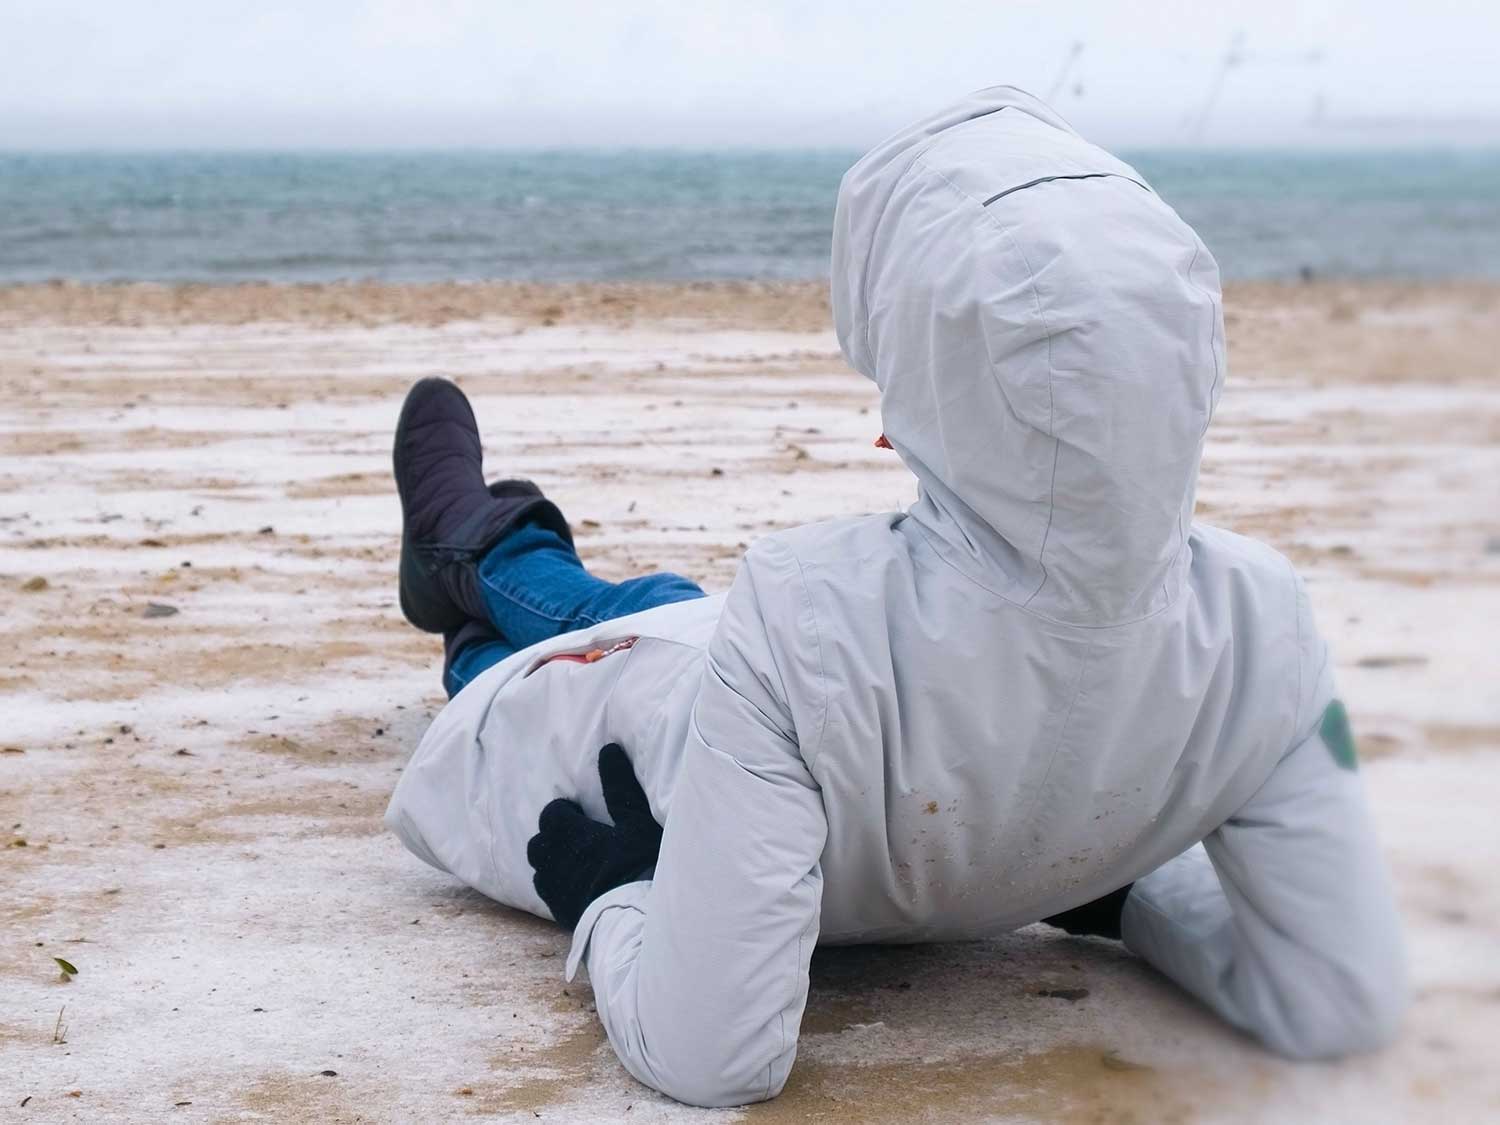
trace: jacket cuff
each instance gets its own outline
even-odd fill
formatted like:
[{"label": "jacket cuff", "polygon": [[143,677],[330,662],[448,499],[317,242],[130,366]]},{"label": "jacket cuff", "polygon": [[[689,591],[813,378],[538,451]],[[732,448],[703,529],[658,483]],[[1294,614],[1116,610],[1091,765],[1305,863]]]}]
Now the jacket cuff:
[{"label": "jacket cuff", "polygon": [[588,951],[594,928],[603,914],[610,909],[632,909],[644,915],[644,903],[652,885],[649,879],[624,884],[599,896],[586,908],[573,932],[572,942],[565,970],[565,979],[571,982]]}]

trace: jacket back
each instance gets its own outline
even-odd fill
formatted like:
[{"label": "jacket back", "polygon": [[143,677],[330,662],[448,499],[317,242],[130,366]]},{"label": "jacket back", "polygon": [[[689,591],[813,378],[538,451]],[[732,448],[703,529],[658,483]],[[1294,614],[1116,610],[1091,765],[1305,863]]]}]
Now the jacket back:
[{"label": "jacket back", "polygon": [[[1285,559],[1260,544],[1211,527],[1193,527],[1183,587],[1168,605],[1151,615],[1105,628],[1062,622],[1032,613],[952,569],[917,522],[900,516],[842,521],[774,536],[746,566],[765,569],[760,587],[788,591],[787,613],[800,623],[795,637],[778,638],[816,654],[817,676],[787,691],[803,757],[821,792],[828,833],[821,857],[823,942],[910,941],[990,936],[1085,902],[1141,877],[1203,839],[1247,802],[1327,700],[1318,701],[1321,653],[1299,585]],[[786,652],[745,652],[745,666],[793,669],[804,663]]]}]

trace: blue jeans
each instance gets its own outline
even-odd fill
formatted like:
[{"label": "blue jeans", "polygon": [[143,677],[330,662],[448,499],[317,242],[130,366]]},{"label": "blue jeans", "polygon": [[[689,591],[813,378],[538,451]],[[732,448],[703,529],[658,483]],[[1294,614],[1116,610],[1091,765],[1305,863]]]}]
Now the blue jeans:
[{"label": "blue jeans", "polygon": [[444,686],[450,697],[483,671],[521,649],[556,636],[653,607],[703,597],[704,591],[689,579],[673,573],[657,573],[613,584],[590,574],[572,547],[554,531],[529,523],[505,536],[479,563],[478,578],[493,634],[478,638],[455,655],[444,674]]}]

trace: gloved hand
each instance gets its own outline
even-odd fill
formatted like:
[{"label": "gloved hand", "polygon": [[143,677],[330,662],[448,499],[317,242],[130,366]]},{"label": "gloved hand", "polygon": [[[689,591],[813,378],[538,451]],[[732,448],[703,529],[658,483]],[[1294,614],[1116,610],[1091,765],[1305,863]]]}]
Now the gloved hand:
[{"label": "gloved hand", "polygon": [[1125,902],[1134,883],[1130,883],[1100,898],[1042,920],[1045,923],[1061,929],[1074,936],[1100,936],[1116,940],[1121,940],[1121,920]]},{"label": "gloved hand", "polygon": [[538,834],[529,839],[527,859],[535,870],[534,887],[563,928],[572,931],[590,902],[611,889],[642,878],[656,865],[663,831],[652,814],[646,795],[623,748],[612,742],[600,750],[598,767],[606,806],[613,825],[592,820],[575,801],[560,798],[552,801],[541,811]]}]

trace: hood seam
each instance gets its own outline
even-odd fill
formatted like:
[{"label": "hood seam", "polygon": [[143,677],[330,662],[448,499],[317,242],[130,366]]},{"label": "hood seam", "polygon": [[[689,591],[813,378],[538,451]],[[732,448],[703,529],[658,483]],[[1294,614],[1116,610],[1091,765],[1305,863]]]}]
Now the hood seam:
[{"label": "hood seam", "polygon": [[[963,199],[977,206],[981,222],[987,222],[1011,244],[1027,273],[1027,283],[1032,293],[1035,310],[1042,327],[1047,344],[1049,409],[1047,436],[1053,441],[1054,449],[1049,486],[1046,523],[1036,555],[1036,563],[1041,572],[1041,579],[1023,602],[1013,603],[1024,609],[1043,591],[1050,577],[1045,561],[1045,550],[1055,515],[1055,484],[1061,444],[1056,435],[1053,350],[1053,333],[1042,305],[1034,271],[1022,247],[1009,228],[988,211],[986,204],[960,187],[941,170],[921,161],[922,168],[935,177]],[[1003,386],[996,372],[994,362],[989,362],[989,376]]]},{"label": "hood seam", "polygon": [[[1001,105],[993,109],[930,134],[921,142],[914,145],[907,163],[895,177],[878,215],[871,227],[871,241],[873,242],[890,209],[890,201],[915,165],[922,162],[924,168],[931,169],[922,160],[928,150],[941,138],[957,129],[999,114],[1014,106]],[[861,264],[859,288],[860,311],[859,316],[865,356],[874,359],[869,337],[871,320],[868,287],[868,281],[872,265],[871,256],[867,254]],[[963,197],[978,202],[959,189],[944,177]]]},{"label": "hood seam", "polygon": [[[1045,553],[1056,511],[1055,487],[1061,444],[1056,434],[1053,347],[1054,334],[1041,303],[1034,270],[1031,266],[1022,246],[1009,229],[1002,224],[982,205],[981,212],[1011,244],[1026,269],[1035,307],[1047,341],[1048,391],[1049,399],[1048,434],[1054,446],[1049,486],[1047,522],[1037,552],[1037,563],[1042,575],[1041,580],[1022,605],[1027,607],[1044,589],[1050,576],[1045,560]],[[991,363],[991,378],[1000,379]]]}]

